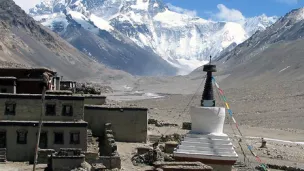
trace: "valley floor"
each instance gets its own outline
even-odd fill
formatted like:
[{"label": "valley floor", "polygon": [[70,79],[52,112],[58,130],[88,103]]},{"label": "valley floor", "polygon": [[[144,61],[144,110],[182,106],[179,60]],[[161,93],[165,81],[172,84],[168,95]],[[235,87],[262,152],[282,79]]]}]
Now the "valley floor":
[{"label": "valley floor", "polygon": [[[304,102],[304,83],[294,84],[282,83],[271,87],[261,85],[248,87],[225,89],[226,96],[234,113],[235,118],[239,124],[248,144],[252,145],[254,150],[264,163],[278,165],[283,165],[297,167],[304,169]],[[163,94],[164,89],[161,93],[162,98],[157,98],[151,99],[135,97],[132,93],[122,95],[116,94],[108,96],[109,103],[116,103],[122,106],[131,106],[145,107],[149,109],[148,118],[155,119],[161,122],[178,124],[180,126],[174,127],[157,127],[154,125],[149,125],[148,133],[150,137],[155,137],[165,134],[185,134],[189,131],[181,129],[182,122],[190,122],[189,106],[199,105],[201,97],[201,91],[195,95],[188,94]],[[122,143],[118,142],[118,151],[122,160],[122,170],[127,171],[141,171],[151,168],[148,166],[132,166],[131,158],[135,153],[136,147],[146,145],[151,145],[151,141],[146,144],[136,143]],[[235,131],[235,126],[229,124],[230,118],[227,117],[224,132],[230,136],[238,153],[240,162],[243,162],[243,154],[238,143],[239,137],[236,137],[233,131]],[[258,164],[256,160],[247,149],[243,140],[242,146],[245,150],[245,155],[249,158],[248,166],[244,168],[237,166],[233,169],[236,171],[250,170]],[[8,163],[8,165],[0,164],[0,170],[8,170],[17,171],[21,168],[30,170],[32,168],[26,164],[14,163]],[[265,138],[267,142],[267,148],[259,148],[261,144],[261,137]],[[215,93],[217,106],[224,106],[223,104]],[[137,93],[136,96],[140,96],[145,94]],[[152,91],[157,94],[158,91]]]},{"label": "valley floor", "polygon": [[[268,87],[261,87],[257,86],[252,88],[230,89],[225,90],[230,106],[234,112],[234,116],[240,126],[242,132],[247,137],[246,142],[253,146],[254,150],[264,163],[268,164],[283,165],[304,168],[304,107],[302,91],[301,87],[303,84],[296,85],[296,89],[292,89],[281,84],[274,88]],[[181,129],[182,122],[190,122],[189,106],[199,105],[201,92],[195,95],[183,94],[166,95],[162,98],[152,99],[143,99],[131,101],[122,101],[119,103],[123,106],[133,105],[140,107],[147,107],[149,110],[149,117],[165,123],[177,123],[179,127],[157,127],[153,125],[149,125],[149,135],[175,134],[173,133],[184,134],[189,132]],[[124,170],[144,170],[144,168],[133,166],[130,160],[127,156],[132,157],[128,155],[135,151],[135,147],[143,144],[133,144],[119,143],[119,151],[123,158],[123,166]],[[236,150],[240,157],[240,161],[243,161],[243,155],[237,142],[240,139],[234,135],[233,130],[235,131],[235,126],[229,124],[230,118],[226,117],[225,131],[233,140]],[[247,149],[243,141],[242,145],[245,150],[245,154],[250,160],[249,164],[257,165],[256,160]],[[262,136],[267,142],[267,148],[260,148]],[[217,94],[215,94],[217,101],[217,106],[225,106],[218,98]],[[237,170],[243,170],[240,168],[234,168]],[[188,104],[191,99],[193,99],[189,105]]]}]

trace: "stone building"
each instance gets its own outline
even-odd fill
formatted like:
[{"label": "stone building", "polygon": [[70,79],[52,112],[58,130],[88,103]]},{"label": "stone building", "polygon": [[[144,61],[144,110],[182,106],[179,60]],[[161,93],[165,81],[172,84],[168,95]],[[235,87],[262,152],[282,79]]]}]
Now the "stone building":
[{"label": "stone building", "polygon": [[[51,81],[56,74],[56,72],[50,70],[45,68],[29,68],[31,69],[23,68],[1,68],[0,71],[0,80],[1,80],[0,84],[1,92],[5,93],[6,92],[16,93],[21,94],[21,93],[30,94],[41,94],[42,90],[42,85],[41,87],[42,80],[42,76],[45,72],[46,73]],[[51,90],[51,86],[47,88]],[[11,90],[14,89],[14,91]]]},{"label": "stone building", "polygon": [[[144,108],[139,108],[106,106],[106,97],[98,95],[74,95],[76,88],[76,82],[72,81],[64,81],[53,71],[44,68],[28,69],[19,68],[9,69],[5,68],[0,70],[0,162],[3,157],[9,161],[18,161],[22,162],[27,161],[33,162],[34,158],[39,122],[42,109],[41,92],[42,94],[42,87],[47,77],[47,83],[48,87],[46,92],[44,108],[42,129],[39,148],[40,147],[38,159],[42,163],[46,163],[48,155],[66,149],[80,149],[85,155],[86,160],[90,158],[90,154],[96,157],[91,163],[103,163],[111,168],[115,165],[115,167],[120,168],[120,158],[118,153],[111,154],[111,156],[97,156],[102,154],[94,151],[90,151],[90,144],[88,141],[91,137],[89,129],[92,129],[93,136],[98,137],[99,140],[104,140],[111,144],[104,147],[110,147],[117,152],[117,147],[113,146],[113,140],[128,142],[146,142],[147,138],[147,119],[148,109]],[[111,131],[104,128],[107,123],[113,124]],[[112,136],[111,141],[105,136],[107,132],[112,132]],[[63,156],[57,155],[53,160],[61,160]],[[83,160],[82,154],[79,159]],[[106,149],[101,146],[100,149]]]},{"label": "stone building", "polygon": [[97,137],[102,137],[105,129],[104,126],[107,123],[111,123],[113,132],[115,136],[115,140],[123,142],[146,142],[147,138],[148,122],[148,108],[128,107],[115,107],[104,105],[91,105],[85,104],[85,121],[89,124],[88,128],[92,130],[93,135]]},{"label": "stone building", "polygon": [[76,91],[76,82],[74,81],[65,81],[61,80],[60,83],[60,90],[69,90],[73,92],[74,94]]},{"label": "stone building", "polygon": [[[10,161],[33,161],[39,121],[41,112],[41,95],[31,94],[0,94],[0,149],[6,148],[6,158]],[[43,118],[43,124],[40,143],[40,149],[53,149],[57,151],[62,148],[79,148],[86,152],[87,148],[87,122],[84,121],[84,97],[80,96],[64,95],[46,95],[45,100],[45,112]]]}]

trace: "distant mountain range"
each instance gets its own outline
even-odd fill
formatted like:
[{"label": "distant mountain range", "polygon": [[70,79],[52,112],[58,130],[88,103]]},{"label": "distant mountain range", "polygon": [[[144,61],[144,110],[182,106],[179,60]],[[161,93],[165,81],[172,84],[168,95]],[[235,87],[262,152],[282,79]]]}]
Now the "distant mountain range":
[{"label": "distant mountain range", "polygon": [[[276,84],[287,84],[284,86],[293,86],[294,81],[300,84],[304,79],[304,55],[303,57],[304,51],[303,47],[304,45],[304,8],[303,8],[293,10],[277,20],[274,24],[263,31],[259,31],[257,32],[244,42],[238,45],[230,51],[224,52],[219,56],[216,62],[218,64],[219,74],[225,78],[225,83],[235,86],[239,84],[245,85],[247,83],[252,85],[259,84],[271,84],[273,87]],[[203,71],[202,72],[203,67],[201,67],[189,74],[194,77],[202,75]]]},{"label": "distant mountain range", "polygon": [[80,80],[85,81],[93,81],[104,82],[113,80],[128,79],[134,79],[131,75],[124,72],[111,69],[91,59],[90,57],[76,49],[56,34],[38,23],[31,17],[27,15],[24,11],[11,0],[0,0],[0,67],[47,67],[56,71],[66,79]]},{"label": "distant mountain range", "polygon": [[231,49],[244,41],[257,31],[264,30],[276,21],[278,17],[268,17],[264,15],[245,19],[242,23],[228,22],[218,22],[207,20],[197,17],[175,12],[160,0],[45,0],[30,10],[30,14],[44,25],[50,28],[78,49],[90,56],[94,59],[113,68],[123,70],[135,75],[165,75],[186,74],[198,67],[204,64],[210,55],[217,56],[228,47]]}]

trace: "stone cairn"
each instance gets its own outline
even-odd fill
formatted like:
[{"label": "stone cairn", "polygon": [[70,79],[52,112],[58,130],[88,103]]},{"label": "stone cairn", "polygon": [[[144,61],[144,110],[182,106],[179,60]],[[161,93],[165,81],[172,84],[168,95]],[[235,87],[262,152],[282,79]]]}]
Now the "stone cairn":
[{"label": "stone cairn", "polygon": [[117,153],[117,145],[115,141],[112,129],[112,127],[111,123],[106,123],[105,126],[104,134],[105,136],[103,142],[104,148],[101,149],[100,154],[107,156],[115,156]]}]

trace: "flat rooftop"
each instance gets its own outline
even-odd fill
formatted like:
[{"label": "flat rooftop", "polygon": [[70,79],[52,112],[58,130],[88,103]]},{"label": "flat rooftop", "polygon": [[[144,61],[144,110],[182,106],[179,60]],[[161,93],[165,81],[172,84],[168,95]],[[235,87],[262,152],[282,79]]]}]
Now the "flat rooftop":
[{"label": "flat rooftop", "polygon": [[[0,93],[0,99],[41,99],[42,94],[14,94],[4,93]],[[46,100],[50,99],[67,100],[84,100],[84,98],[83,96],[71,95],[56,95],[46,94],[45,98]]]},{"label": "flat rooftop", "polygon": [[[48,127],[85,127],[89,124],[87,122],[80,120],[82,121],[74,121],[76,122],[70,121],[43,121],[43,125],[41,126]],[[29,126],[38,127],[39,123],[39,121],[25,121],[7,120],[1,120],[0,122],[0,126]]]},{"label": "flat rooftop", "polygon": [[94,109],[99,110],[97,109],[113,110],[132,110],[147,111],[148,109],[149,108],[144,108],[129,106],[125,107],[116,105],[92,105],[86,104],[83,106],[87,109]]},{"label": "flat rooftop", "polygon": [[18,78],[14,77],[0,77],[0,80],[16,80]]}]

